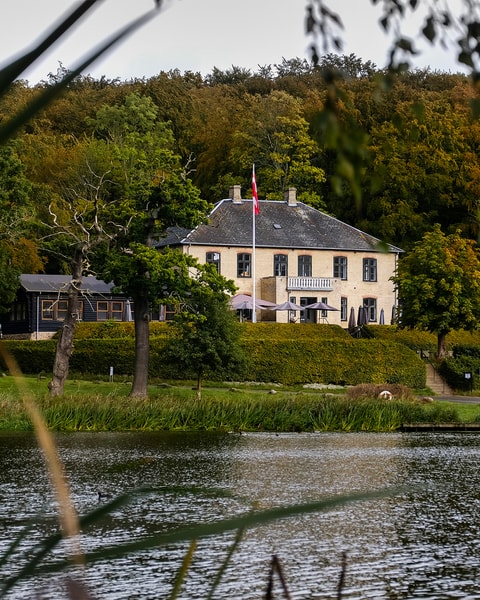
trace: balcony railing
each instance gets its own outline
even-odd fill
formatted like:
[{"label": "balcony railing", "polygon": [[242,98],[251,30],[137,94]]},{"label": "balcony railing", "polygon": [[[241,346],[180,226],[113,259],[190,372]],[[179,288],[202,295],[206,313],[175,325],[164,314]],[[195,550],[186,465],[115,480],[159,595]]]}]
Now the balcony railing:
[{"label": "balcony railing", "polygon": [[288,277],[287,288],[289,290],[300,290],[323,291],[332,291],[333,287],[332,278],[312,277],[296,276],[298,277]]}]

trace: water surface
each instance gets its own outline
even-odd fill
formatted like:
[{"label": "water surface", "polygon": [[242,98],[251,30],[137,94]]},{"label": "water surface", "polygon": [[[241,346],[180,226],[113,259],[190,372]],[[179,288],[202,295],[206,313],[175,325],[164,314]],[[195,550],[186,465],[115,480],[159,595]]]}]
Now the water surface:
[{"label": "water surface", "polygon": [[[378,598],[480,598],[479,498],[480,480],[480,439],[477,434],[390,434],[281,434],[113,433],[98,434],[76,433],[55,436],[66,468],[76,508],[82,514],[102,503],[98,491],[116,494],[145,485],[156,487],[156,492],[135,499],[84,532],[82,544],[88,550],[189,524],[213,521],[249,511],[253,505],[264,508],[317,500],[337,495],[405,486],[405,490],[389,497],[344,505],[320,514],[291,518],[246,531],[214,597],[256,599],[265,593],[271,556],[274,552],[281,562],[293,598],[335,598],[343,551],[348,557],[343,599]],[[29,519],[43,511],[47,519],[33,529],[30,540],[51,529],[56,507],[41,455],[31,434],[0,434],[0,552],[20,532]],[[95,598],[168,598],[187,546],[180,544],[132,555],[115,561],[89,566],[84,579]],[[185,599],[205,599],[235,534],[201,540],[179,597]],[[42,589],[45,598],[64,598],[60,583],[51,579],[24,583],[7,596],[25,599]],[[275,587],[278,598],[281,592],[277,580]]]}]

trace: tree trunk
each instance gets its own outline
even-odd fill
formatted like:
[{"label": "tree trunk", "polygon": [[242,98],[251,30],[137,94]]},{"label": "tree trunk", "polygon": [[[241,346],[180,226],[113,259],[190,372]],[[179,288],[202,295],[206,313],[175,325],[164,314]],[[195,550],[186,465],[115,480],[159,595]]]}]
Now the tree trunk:
[{"label": "tree trunk", "polygon": [[437,358],[440,360],[444,360],[446,356],[446,337],[447,333],[445,332],[441,332],[437,334]]},{"label": "tree trunk", "polygon": [[63,394],[64,386],[68,375],[70,358],[73,351],[75,330],[78,319],[79,303],[79,292],[82,281],[83,254],[79,253],[74,260],[72,279],[71,280],[68,287],[68,298],[67,313],[59,334],[53,368],[52,379],[48,385],[50,392],[50,396],[59,396]]},{"label": "tree trunk", "polygon": [[148,298],[142,296],[134,297],[135,344],[135,353],[134,378],[130,395],[136,397],[147,397],[148,374],[149,358],[149,305]]}]

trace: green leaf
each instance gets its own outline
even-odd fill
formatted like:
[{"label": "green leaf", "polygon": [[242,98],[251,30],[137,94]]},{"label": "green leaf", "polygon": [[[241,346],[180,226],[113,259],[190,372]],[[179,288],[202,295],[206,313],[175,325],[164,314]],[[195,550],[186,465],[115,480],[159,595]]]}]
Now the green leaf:
[{"label": "green leaf", "polygon": [[432,16],[429,16],[426,21],[426,23],[422,30],[423,35],[424,35],[432,44],[436,36],[436,33],[434,20]]},{"label": "green leaf", "polygon": [[463,51],[461,51],[458,56],[458,60],[459,62],[468,66],[472,68],[474,67],[474,64],[472,59],[471,52]]}]

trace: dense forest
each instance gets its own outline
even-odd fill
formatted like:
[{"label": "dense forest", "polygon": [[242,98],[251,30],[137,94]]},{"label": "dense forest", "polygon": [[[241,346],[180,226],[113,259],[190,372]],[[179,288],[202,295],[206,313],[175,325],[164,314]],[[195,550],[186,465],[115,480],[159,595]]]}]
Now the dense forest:
[{"label": "dense forest", "polygon": [[[214,69],[207,77],[194,72],[164,71],[152,78],[123,81],[78,76],[63,95],[29,123],[15,139],[0,149],[0,264],[26,272],[61,272],[69,269],[62,257],[68,254],[52,246],[64,201],[80,195],[79,180],[85,185],[87,172],[96,177],[97,185],[89,178],[90,193],[97,193],[109,178],[108,157],[102,142],[120,137],[115,131],[115,110],[124,107],[130,114],[122,113],[122,136],[128,135],[128,118],[133,132],[148,137],[155,126],[155,136],[149,144],[161,143],[165,159],[166,148],[179,166],[179,177],[189,180],[198,206],[200,197],[206,207],[227,196],[230,185],[239,184],[248,198],[252,166],[255,162],[259,196],[270,200],[281,199],[287,187],[296,187],[299,199],[384,240],[407,250],[438,222],[445,234],[460,230],[465,237],[476,239],[479,233],[478,206],[480,195],[480,127],[469,106],[477,93],[467,75],[422,70],[410,71],[389,80],[372,64],[351,56],[327,55],[315,68],[303,59],[284,59],[281,64],[260,67],[256,73],[236,66],[226,71]],[[343,163],[344,169],[358,168],[361,193],[360,200],[341,176],[342,164],[327,137],[332,133],[322,120],[322,108],[333,99],[327,71],[335,72],[335,115],[352,143],[351,160]],[[61,64],[57,73],[35,87],[20,79],[0,100],[0,124],[66,73]],[[68,221],[76,215],[63,218],[62,243],[68,245]],[[124,155],[122,161],[136,161],[136,169],[145,169],[138,157]],[[150,121],[142,125],[148,107]],[[168,225],[176,222],[170,214]]]}]

